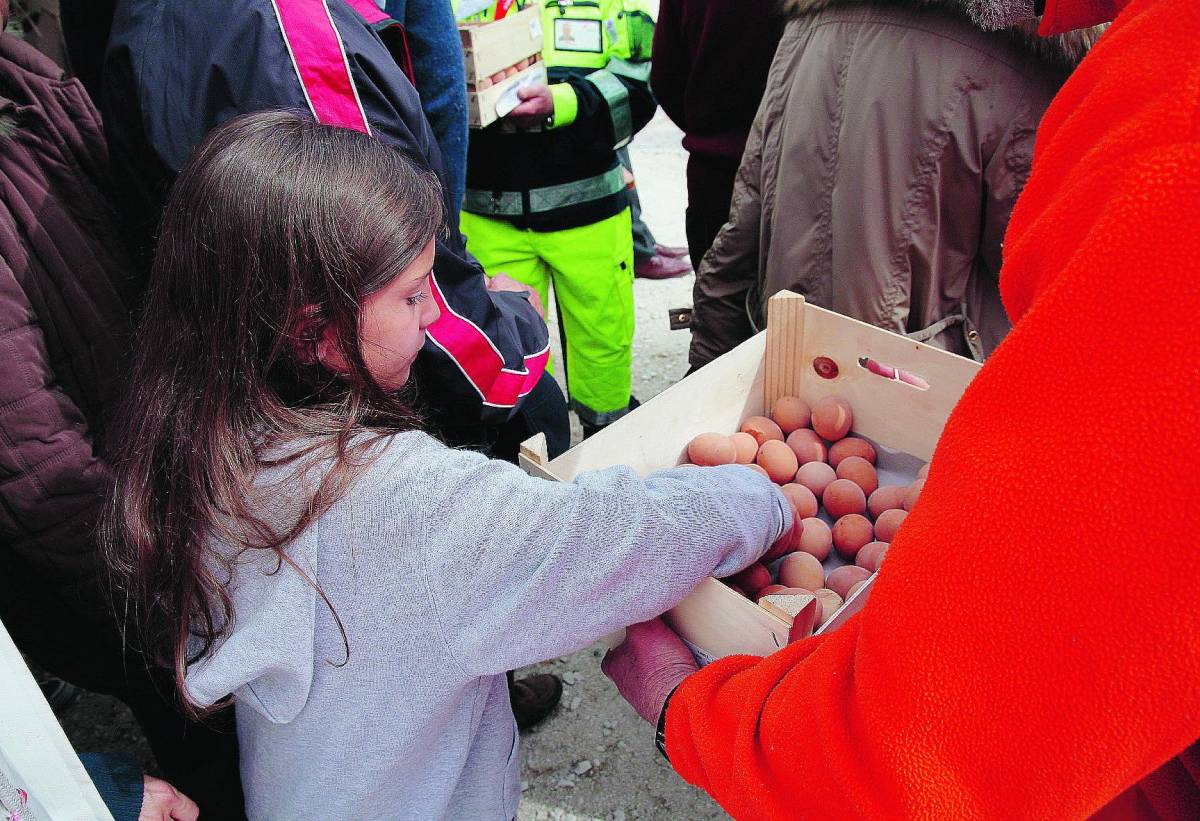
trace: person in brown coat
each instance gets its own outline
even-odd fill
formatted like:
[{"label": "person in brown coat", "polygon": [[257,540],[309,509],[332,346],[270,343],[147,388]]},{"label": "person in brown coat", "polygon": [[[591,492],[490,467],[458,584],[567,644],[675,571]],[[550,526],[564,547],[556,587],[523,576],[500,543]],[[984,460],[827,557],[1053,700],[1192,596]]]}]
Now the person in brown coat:
[{"label": "person in brown coat", "polygon": [[1013,206],[1029,174],[1037,126],[1050,100],[1099,35],[1097,28],[1040,40],[1031,26],[987,33],[972,22],[964,7],[970,0],[788,0],[790,14],[739,169],[728,220],[699,268],[694,294],[690,364],[697,368],[729,350],[762,328],[767,298],[782,289],[795,290],[822,307],[983,361],[1011,327],[997,291],[1003,238]]},{"label": "person in brown coat", "polygon": [[[207,818],[242,817],[235,736],[185,722],[173,703],[169,678],[148,672],[145,659],[127,648],[102,581],[102,565],[93,531],[112,479],[104,454],[109,417],[120,392],[131,320],[142,285],[119,238],[116,219],[104,193],[109,163],[100,118],[79,81],[64,79],[62,70],[24,41],[0,32],[0,618],[23,653],[51,673],[90,690],[119,697],[132,708],[169,780],[201,803]],[[7,17],[8,0],[0,0],[0,21]]]}]

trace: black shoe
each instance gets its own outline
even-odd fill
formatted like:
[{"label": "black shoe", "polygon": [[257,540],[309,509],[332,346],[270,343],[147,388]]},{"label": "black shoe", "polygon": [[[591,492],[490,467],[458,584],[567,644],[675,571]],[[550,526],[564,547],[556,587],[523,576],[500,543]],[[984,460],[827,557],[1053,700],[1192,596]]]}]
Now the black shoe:
[{"label": "black shoe", "polygon": [[47,701],[56,715],[60,715],[70,708],[83,695],[83,690],[59,678],[49,676],[38,681],[38,685]]},{"label": "black shoe", "polygon": [[561,699],[563,686],[561,680],[556,676],[549,674],[534,674],[518,680],[510,681],[509,688],[511,706],[519,729],[526,730],[541,722],[550,715]]}]

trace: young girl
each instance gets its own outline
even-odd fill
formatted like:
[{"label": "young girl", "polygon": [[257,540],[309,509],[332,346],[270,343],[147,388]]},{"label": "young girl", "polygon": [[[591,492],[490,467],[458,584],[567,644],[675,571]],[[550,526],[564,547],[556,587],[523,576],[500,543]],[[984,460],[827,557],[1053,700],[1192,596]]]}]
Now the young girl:
[{"label": "young girl", "polygon": [[676,604],[705,576],[735,573],[791,528],[791,510],[768,480],[742,467],[667,470],[643,480],[626,468],[611,468],[563,485],[528,477],[510,464],[447,448],[422,432],[402,390],[427,328],[440,314],[427,287],[441,205],[437,183],[398,154],[364,134],[322,126],[287,112],[247,115],[212,131],[177,180],[163,223],[123,421],[115,498],[105,528],[114,567],[152,654],[173,666],[184,703],[197,713],[235,704],[247,807],[251,819],[330,818],[513,819],[520,799],[517,742],[504,671],[577,650],[617,628],[654,616]]}]

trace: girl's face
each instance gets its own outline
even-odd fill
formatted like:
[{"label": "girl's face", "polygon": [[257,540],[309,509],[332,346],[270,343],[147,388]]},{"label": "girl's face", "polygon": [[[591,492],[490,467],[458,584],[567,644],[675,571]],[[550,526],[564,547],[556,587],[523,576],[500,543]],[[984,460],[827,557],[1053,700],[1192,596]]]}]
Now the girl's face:
[{"label": "girl's face", "polygon": [[[384,390],[398,390],[407,382],[413,362],[424,343],[426,329],[440,317],[440,312],[430,292],[430,282],[435,250],[434,244],[431,240],[415,261],[385,286],[368,297],[363,303],[359,335],[363,360],[372,377]],[[318,348],[318,356],[326,366],[344,373],[348,368],[330,339],[331,330],[327,330],[327,335]]]}]

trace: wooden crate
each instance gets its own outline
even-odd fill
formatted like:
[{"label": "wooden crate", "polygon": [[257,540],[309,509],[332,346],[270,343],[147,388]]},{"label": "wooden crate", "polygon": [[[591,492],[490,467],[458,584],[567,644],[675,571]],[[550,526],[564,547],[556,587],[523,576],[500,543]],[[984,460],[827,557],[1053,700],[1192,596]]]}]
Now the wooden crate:
[{"label": "wooden crate", "polygon": [[[768,302],[768,329],[671,387],[630,414],[553,460],[547,458],[544,437],[540,435],[523,443],[519,462],[528,473],[552,480],[570,481],[583,472],[626,463],[641,475],[685,462],[687,442],[704,431],[734,433],[747,416],[764,415],[780,396],[797,395],[812,403],[830,394],[847,398],[854,411],[854,432],[887,448],[927,461],[932,454],[949,414],[978,370],[978,363],[806,303],[801,296],[783,291]],[[666,615],[666,619],[704,661],[742,652],[764,656],[787,644],[789,624],[714,579],[707,579],[683,602]],[[834,630],[862,607],[869,595],[874,576],[817,632]],[[918,375],[929,384],[927,390],[868,370],[867,358]],[[826,568],[843,562],[833,557]]]},{"label": "wooden crate", "polygon": [[480,78],[487,78],[516,64],[522,60],[542,51],[543,41],[540,6],[532,5],[522,11],[493,22],[472,24],[459,24],[459,33],[463,49],[467,83],[474,86]]}]

